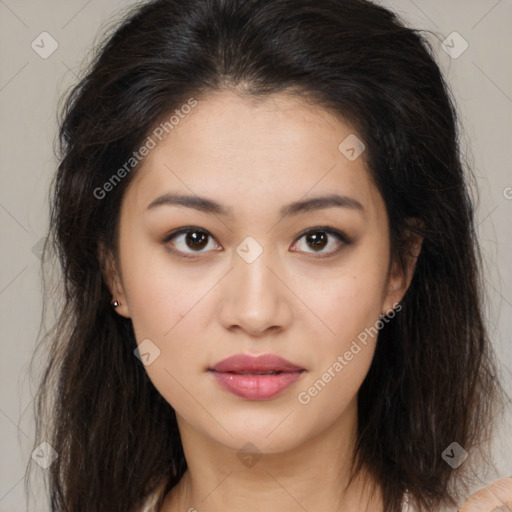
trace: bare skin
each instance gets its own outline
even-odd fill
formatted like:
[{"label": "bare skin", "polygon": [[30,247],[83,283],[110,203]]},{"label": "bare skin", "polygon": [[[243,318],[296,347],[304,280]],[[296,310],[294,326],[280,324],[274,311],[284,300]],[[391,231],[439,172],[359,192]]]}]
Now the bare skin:
[{"label": "bare skin", "polygon": [[506,478],[502,478],[488,485],[482,489],[472,494],[464,503],[459,512],[512,512],[512,476]]},{"label": "bare skin", "polygon": [[[412,257],[405,273],[390,259],[389,230],[385,205],[366,168],[364,154],[351,161],[337,148],[354,130],[333,114],[283,94],[256,102],[226,91],[200,99],[198,105],[146,158],[123,197],[120,225],[119,256],[109,282],[113,296],[121,303],[116,312],[132,320],[138,344],[148,338],[161,353],[146,369],[152,383],[175,410],[189,470],[176,488],[167,495],[161,511],[229,512],[382,511],[381,492],[370,493],[373,481],[363,473],[345,490],[357,427],[357,392],[369,369],[378,337],[374,334],[350,354],[355,339],[398,304],[409,285],[415,261]],[[305,369],[299,380],[279,396],[268,400],[247,400],[220,388],[208,368],[226,357],[238,354],[276,354]],[[232,210],[232,216],[202,212],[184,206],[164,204],[147,209],[150,204],[167,192],[206,197]],[[331,206],[282,216],[280,209],[290,203],[335,194],[350,197],[352,206]],[[169,240],[168,234],[189,225],[209,233],[200,250],[183,234]],[[327,227],[343,232],[349,240],[348,244],[323,230],[324,244],[314,245],[305,229]],[[250,263],[236,249],[263,250]],[[256,447],[249,462],[240,455],[247,443]],[[317,393],[309,390],[321,378],[325,385]],[[332,370],[340,355],[343,359],[342,370]],[[413,253],[417,256],[422,240],[414,240]]]}]

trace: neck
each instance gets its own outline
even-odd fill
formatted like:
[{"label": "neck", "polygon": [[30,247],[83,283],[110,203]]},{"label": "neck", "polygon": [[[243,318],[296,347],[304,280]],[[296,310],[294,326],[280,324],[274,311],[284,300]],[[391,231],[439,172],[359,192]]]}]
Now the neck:
[{"label": "neck", "polygon": [[192,512],[233,512],[237,511],[254,512],[265,510],[269,512],[296,511],[318,512],[327,510],[349,512],[382,511],[382,497],[372,478],[365,472],[360,473],[350,482],[352,457],[355,444],[357,407],[355,400],[339,420],[320,433],[312,436],[288,451],[280,451],[269,442],[265,449],[255,453],[229,448],[194,430],[182,418],[178,419],[188,469],[179,483],[166,497],[161,512],[187,511]]}]

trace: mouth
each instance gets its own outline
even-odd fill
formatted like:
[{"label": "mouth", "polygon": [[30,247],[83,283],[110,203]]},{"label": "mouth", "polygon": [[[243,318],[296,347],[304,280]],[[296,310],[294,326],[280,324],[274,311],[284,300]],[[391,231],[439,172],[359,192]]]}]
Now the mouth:
[{"label": "mouth", "polygon": [[240,354],[226,359],[209,368],[208,369],[222,389],[238,397],[253,401],[268,400],[282,394],[301,378],[301,376],[306,370],[278,356],[271,354],[262,355],[257,357],[245,354]]}]

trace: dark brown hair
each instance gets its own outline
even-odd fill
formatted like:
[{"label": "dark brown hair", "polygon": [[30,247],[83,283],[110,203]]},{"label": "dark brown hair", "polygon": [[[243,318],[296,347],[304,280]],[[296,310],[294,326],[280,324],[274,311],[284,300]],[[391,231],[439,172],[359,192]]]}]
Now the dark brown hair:
[{"label": "dark brown hair", "polygon": [[382,490],[386,512],[398,511],[406,489],[417,505],[432,511],[441,503],[453,503],[469,477],[469,462],[453,470],[440,455],[452,441],[461,444],[475,461],[490,435],[500,388],[482,314],[481,261],[468,182],[471,174],[462,164],[454,103],[426,38],[418,31],[408,28],[391,11],[362,0],[156,0],[136,7],[96,53],[89,70],[67,97],[60,128],[60,164],[52,187],[51,224],[45,255],[55,249],[63,272],[63,303],[59,305],[59,318],[49,335],[48,359],[36,402],[37,444],[47,440],[60,455],[48,470],[52,512],[132,512],[164,477],[170,491],[187,469],[173,408],[161,397],[133,352],[136,345],[131,321],[114,313],[98,252],[103,245],[115,255],[120,201],[136,170],[137,166],[102,198],[94,194],[126,163],[160,121],[193,97],[201,101],[211,91],[230,90],[256,98],[287,91],[341,116],[355,127],[365,144],[369,171],[385,202],[390,224],[390,239],[393,255],[401,260],[407,251],[407,233],[413,231],[425,238],[411,284],[402,301],[402,311],[382,328],[373,362],[358,395],[359,413],[354,475],[362,469],[370,472]]}]

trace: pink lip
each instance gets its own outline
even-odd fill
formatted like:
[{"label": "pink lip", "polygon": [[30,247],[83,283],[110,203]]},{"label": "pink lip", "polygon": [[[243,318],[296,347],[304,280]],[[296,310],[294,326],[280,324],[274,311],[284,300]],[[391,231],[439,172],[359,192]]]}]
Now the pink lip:
[{"label": "pink lip", "polygon": [[[228,358],[218,363],[209,369],[222,388],[240,397],[251,400],[264,400],[272,398],[282,393],[298,380],[305,370],[276,355],[266,354],[257,357],[244,354],[240,354]],[[276,374],[260,374],[264,372],[281,372]]]},{"label": "pink lip", "polygon": [[239,354],[230,357],[219,362],[209,369],[219,372],[258,372],[279,371],[286,372],[299,371],[304,369],[276,355],[272,354],[263,354],[259,356],[253,356],[246,354]]}]

